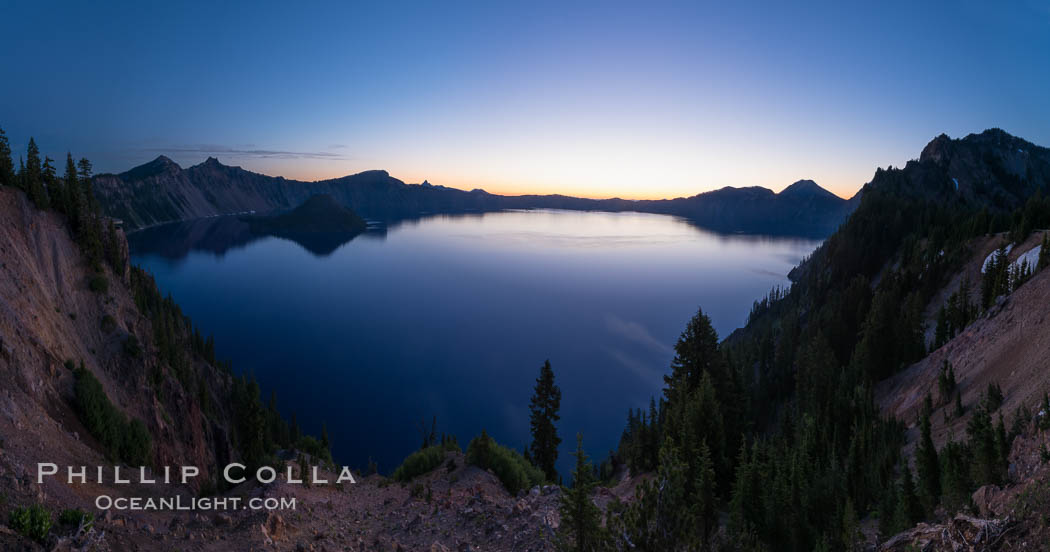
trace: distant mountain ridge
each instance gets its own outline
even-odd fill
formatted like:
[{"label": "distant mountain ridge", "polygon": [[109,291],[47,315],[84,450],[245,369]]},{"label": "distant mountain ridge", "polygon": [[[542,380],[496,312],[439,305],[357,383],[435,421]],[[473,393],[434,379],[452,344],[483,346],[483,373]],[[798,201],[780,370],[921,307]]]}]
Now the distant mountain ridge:
[{"label": "distant mountain ridge", "polygon": [[799,180],[778,194],[763,187],[724,188],[688,197],[658,200],[592,199],[558,195],[502,196],[476,189],[469,192],[428,183],[409,185],[379,169],[334,179],[306,182],[264,175],[222,164],[212,156],[200,164],[184,169],[164,155],[121,174],[104,174],[94,177],[94,188],[106,214],[124,220],[129,229],[219,215],[286,210],[298,206],[314,195],[327,194],[367,219],[394,220],[437,214],[542,208],[575,210],[634,211],[680,216],[706,228],[721,232],[761,233],[815,237],[829,236],[848,215],[856,205],[831,193],[810,180]]}]

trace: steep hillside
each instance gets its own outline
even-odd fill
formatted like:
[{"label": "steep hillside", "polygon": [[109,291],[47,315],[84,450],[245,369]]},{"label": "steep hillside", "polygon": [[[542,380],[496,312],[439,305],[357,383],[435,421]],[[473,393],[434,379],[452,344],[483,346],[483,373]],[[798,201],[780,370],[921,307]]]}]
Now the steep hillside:
[{"label": "steep hillside", "polygon": [[681,216],[707,228],[727,232],[770,233],[824,237],[834,230],[856,205],[824,190],[811,181],[801,181],[776,194],[765,188],[726,188],[685,198],[649,201],[614,199],[599,200],[555,195],[500,196],[480,190],[465,191],[439,186],[406,184],[383,171],[370,171],[331,180],[304,182],[258,174],[236,167],[225,166],[212,157],[201,164],[184,169],[164,156],[118,175],[99,175],[94,178],[94,188],[107,214],[124,220],[129,228],[141,228],[166,222],[183,221],[223,214],[278,211],[296,207],[314,195],[326,194],[365,217],[382,221],[416,217],[431,213],[449,213],[538,208],[649,212]]},{"label": "steep hillside", "polygon": [[[37,209],[20,190],[0,185],[0,375],[5,382],[0,393],[0,550],[195,550],[302,549],[447,550],[469,549],[483,542],[486,550],[552,550],[559,523],[560,487],[535,487],[513,497],[494,474],[470,465],[462,453],[451,449],[437,466],[400,485],[376,474],[350,483],[334,484],[340,474],[314,438],[281,435],[299,428],[281,423],[277,413],[258,404],[258,391],[211,360],[213,344],[200,338],[170,300],[161,298],[148,275],[126,264],[126,242],[118,235],[125,253],[123,271],[90,266],[71,234],[64,214]],[[241,506],[231,509],[202,507],[194,511],[98,509],[98,497],[152,499],[242,500]],[[139,483],[138,462],[124,461],[126,441],[111,449],[108,440],[124,421],[142,424],[149,437],[142,460],[144,475],[162,481],[165,465],[173,468],[172,483]],[[233,487],[217,482],[219,468],[235,461],[250,465],[280,465],[282,474],[275,483],[246,482]],[[107,403],[116,409],[105,434],[90,426],[82,407],[85,378],[97,380]],[[618,486],[598,491],[595,501],[607,505],[613,498],[627,500],[637,481],[623,475]],[[294,500],[296,505],[276,512],[244,506],[250,498]],[[41,513],[51,524],[20,525],[27,508]],[[186,485],[177,481],[179,466],[196,466],[201,472]],[[67,482],[65,468],[86,466],[87,482]],[[57,464],[60,473],[37,482],[38,462]],[[304,484],[287,481],[286,469],[309,481],[311,472],[328,483]],[[250,431],[260,431],[256,453],[272,454],[253,461]],[[131,484],[114,484],[114,466],[119,466]],[[96,466],[103,467],[102,482],[95,481]]]},{"label": "steep hillside", "polygon": [[[159,465],[184,462],[210,467],[231,457],[228,429],[229,414],[224,403],[217,401],[210,416],[202,412],[196,396],[198,389],[188,391],[169,373],[150,381],[150,374],[162,369],[154,344],[152,322],[140,312],[130,289],[130,270],[123,279],[105,267],[105,290],[90,290],[93,277],[60,216],[36,210],[19,191],[2,187],[0,197],[0,255],[4,277],[0,279],[0,340],[3,344],[0,367],[9,383],[4,389],[4,435],[19,435],[6,441],[3,458],[15,464],[14,473],[22,474],[29,466],[19,464],[34,458],[78,459],[99,458],[99,453],[90,448],[91,438],[72,410],[73,375],[64,363],[83,364],[100,381],[107,394],[127,415],[144,421],[156,444],[152,460]],[[199,361],[193,368],[209,393],[216,398],[228,395],[230,377]],[[141,351],[130,355],[129,339],[138,343]]]},{"label": "steep hillside", "polygon": [[[1001,385],[1006,428],[1014,423],[1013,407],[1024,402],[1030,410],[1044,380],[1046,343],[1041,337],[1047,273],[1040,273],[1023,285],[1007,262],[996,263],[996,278],[982,278],[979,267],[989,253],[1007,241],[1017,244],[1008,262],[1037,242],[1031,231],[1050,225],[1050,151],[996,129],[958,139],[939,136],[903,168],[879,169],[862,191],[857,209],[835,233],[791,274],[793,285],[756,302],[746,326],[731,334],[720,347],[732,369],[725,387],[740,390],[748,414],[739,424],[755,445],[740,453],[730,505],[731,529],[757,532],[762,541],[785,549],[809,550],[824,540],[832,548],[853,546],[842,534],[829,534],[826,529],[868,517],[867,541],[890,537],[922,521],[939,522],[965,507],[978,487],[1008,482],[1009,439],[1029,452],[1042,436],[1023,433],[1024,414],[1015,432],[999,431],[998,416],[977,399],[993,379]],[[943,416],[955,408],[936,395],[940,367],[945,358],[955,362],[964,416]],[[924,449],[923,462],[911,460],[920,434],[919,414],[931,385],[935,388],[931,420],[934,446]],[[967,278],[971,287],[971,307],[942,309]],[[762,487],[750,487],[744,475],[763,474]],[[940,468],[930,468],[931,449],[940,449]],[[950,341],[929,355],[930,344],[939,339]],[[778,494],[777,487],[791,489],[790,494]],[[995,297],[1016,287],[1004,300]]]}]

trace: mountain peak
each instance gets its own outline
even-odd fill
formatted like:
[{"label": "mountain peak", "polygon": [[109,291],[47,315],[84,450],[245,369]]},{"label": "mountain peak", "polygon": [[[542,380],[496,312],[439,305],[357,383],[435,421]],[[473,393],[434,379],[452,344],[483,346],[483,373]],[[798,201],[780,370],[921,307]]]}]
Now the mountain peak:
[{"label": "mountain peak", "polygon": [[839,197],[820,186],[812,180],[807,179],[803,179],[795,182],[784,189],[777,195],[786,196],[796,196],[807,195],[821,197]]},{"label": "mountain peak", "polygon": [[929,142],[923,149],[919,157],[920,162],[933,162],[938,163],[949,157],[952,147],[952,139],[943,133]]},{"label": "mountain peak", "polygon": [[168,173],[175,174],[181,171],[181,167],[171,159],[163,155],[160,155],[154,160],[135,167],[119,175],[122,180],[129,181],[140,180],[154,176]]}]

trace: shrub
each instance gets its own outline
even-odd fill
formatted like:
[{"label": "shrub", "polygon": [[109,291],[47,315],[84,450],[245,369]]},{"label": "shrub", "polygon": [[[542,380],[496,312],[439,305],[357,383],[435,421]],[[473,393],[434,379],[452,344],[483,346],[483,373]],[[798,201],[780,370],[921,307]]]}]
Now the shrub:
[{"label": "shrub", "polygon": [[88,284],[90,290],[96,293],[106,293],[108,290],[108,281],[104,275],[99,274],[95,274],[90,276]]},{"label": "shrub", "polygon": [[13,530],[27,537],[40,543],[45,543],[52,525],[51,513],[41,505],[38,504],[33,506],[16,508],[10,515],[9,524]]},{"label": "shrub", "polygon": [[492,470],[507,490],[513,495],[524,489],[541,484],[544,480],[544,473],[529,462],[518,452],[498,444],[484,430],[481,435],[473,439],[468,446],[467,453],[467,462],[480,468]]},{"label": "shrub", "polygon": [[146,465],[149,460],[152,447],[151,437],[143,422],[137,419],[130,421],[112,404],[98,380],[82,364],[74,372],[75,381],[74,386],[75,406],[81,420],[89,431],[104,447],[108,456],[117,458],[133,465]]},{"label": "shrub", "polygon": [[101,319],[100,323],[100,327],[101,331],[108,334],[113,331],[116,327],[116,322],[114,318],[109,314],[105,314]]},{"label": "shrub", "polygon": [[60,525],[79,527],[83,522],[85,529],[90,528],[94,520],[94,515],[78,509],[66,509],[61,512],[58,521]]},{"label": "shrub", "polygon": [[329,463],[333,462],[330,450],[323,445],[321,441],[310,435],[306,435],[301,437],[296,444],[296,448],[310,455],[315,459]]},{"label": "shrub", "polygon": [[140,342],[135,334],[129,334],[123,345],[125,353],[134,358],[138,358],[142,354],[142,350]]},{"label": "shrub", "polygon": [[418,476],[429,472],[441,465],[445,457],[445,448],[439,445],[435,445],[414,452],[404,459],[401,465],[392,473],[392,478],[399,482],[406,482],[411,480]]}]

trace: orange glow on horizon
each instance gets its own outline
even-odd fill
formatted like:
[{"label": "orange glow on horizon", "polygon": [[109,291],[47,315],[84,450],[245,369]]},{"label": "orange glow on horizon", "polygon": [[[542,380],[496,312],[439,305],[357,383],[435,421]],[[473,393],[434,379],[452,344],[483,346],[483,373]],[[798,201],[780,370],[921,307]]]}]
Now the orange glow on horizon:
[{"label": "orange glow on horizon", "polygon": [[506,179],[492,180],[431,173],[427,177],[408,170],[403,173],[388,169],[357,167],[342,170],[302,165],[286,166],[249,167],[255,163],[242,163],[243,168],[264,174],[302,181],[330,180],[370,170],[386,170],[391,176],[409,184],[420,184],[425,180],[436,186],[443,186],[467,191],[479,188],[491,194],[511,196],[526,195],[560,195],[590,199],[656,200],[689,197],[729,186],[738,188],[756,186],[770,189],[778,193],[795,181],[808,178],[827,190],[843,199],[849,199],[859,190],[863,183],[850,186],[834,186],[813,177],[800,176],[792,179],[778,179],[775,185],[765,182],[746,182],[734,181],[723,184],[699,183],[693,186],[677,185],[650,186],[647,190],[631,189],[627,186],[603,186],[599,183],[583,185],[520,179]]}]

